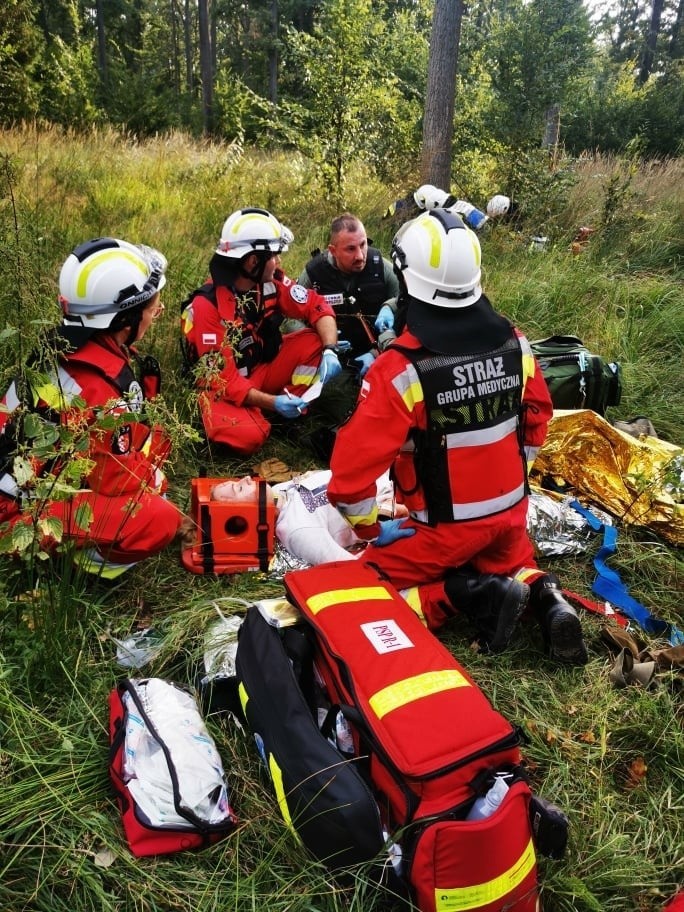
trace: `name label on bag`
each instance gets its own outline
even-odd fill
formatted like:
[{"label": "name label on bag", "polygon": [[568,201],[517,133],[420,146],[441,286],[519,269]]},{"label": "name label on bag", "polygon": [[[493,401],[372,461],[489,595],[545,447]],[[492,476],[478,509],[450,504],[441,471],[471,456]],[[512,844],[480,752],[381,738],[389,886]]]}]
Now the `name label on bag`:
[{"label": "name label on bag", "polygon": [[360,625],[362,631],[376,651],[380,654],[396,651],[400,649],[413,648],[414,644],[394,620],[382,620]]}]

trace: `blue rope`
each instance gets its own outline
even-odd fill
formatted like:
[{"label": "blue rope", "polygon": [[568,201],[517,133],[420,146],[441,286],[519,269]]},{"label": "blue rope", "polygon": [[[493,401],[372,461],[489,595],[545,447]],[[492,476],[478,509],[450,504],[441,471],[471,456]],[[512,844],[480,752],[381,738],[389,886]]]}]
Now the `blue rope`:
[{"label": "blue rope", "polygon": [[684,645],[684,633],[675,626],[656,617],[644,606],[630,595],[618,572],[608,566],[606,562],[617,551],[617,527],[604,524],[596,515],[574,499],[570,505],[586,519],[592,529],[597,532],[603,531],[603,540],[602,545],[594,558],[594,564],[597,574],[592,586],[592,591],[598,596],[618,608],[628,617],[650,634],[666,637],[672,646]]}]

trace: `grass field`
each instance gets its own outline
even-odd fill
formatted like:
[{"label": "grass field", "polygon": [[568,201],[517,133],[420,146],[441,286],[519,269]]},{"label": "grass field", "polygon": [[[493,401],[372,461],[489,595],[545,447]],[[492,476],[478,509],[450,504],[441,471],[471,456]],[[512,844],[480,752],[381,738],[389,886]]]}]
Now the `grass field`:
[{"label": "grass field", "polygon": [[[180,565],[177,547],[136,567],[112,590],[72,573],[69,559],[23,562],[0,556],[0,908],[9,912],[249,912],[372,912],[384,903],[358,870],[354,889],[343,889],[315,864],[283,824],[249,734],[214,716],[208,722],[224,760],[240,825],[229,839],[201,852],[136,861],[126,847],[108,781],[107,695],[121,674],[111,639],[151,624],[165,633],[162,653],[145,672],[191,684],[202,669],[203,637],[219,599],[273,596],[282,592],[280,581],[258,573],[219,579],[188,574]],[[283,265],[295,277],[314,247],[325,245],[332,212],[311,164],[299,156],[193,143],[180,135],[140,143],[104,130],[86,137],[29,129],[0,133],[0,220],[3,254],[0,264],[0,362],[4,390],[45,325],[57,322],[56,281],[61,263],[77,242],[104,234],[158,246],[169,259],[166,314],[145,340],[145,349],[160,357],[165,370],[164,405],[176,446],[171,467],[171,496],[183,511],[188,507],[190,479],[202,469],[220,476],[237,476],[271,455],[302,471],[319,463],[295,436],[274,436],[251,461],[218,456],[199,439],[192,396],[181,374],[176,314],[183,298],[202,281],[224,217],[242,205],[266,205],[293,230],[296,240]],[[467,627],[456,621],[440,635],[503,714],[524,727],[530,739],[525,749],[534,789],[566,810],[571,822],[569,851],[561,862],[539,862],[545,912],[655,912],[684,880],[684,746],[681,674],[661,670],[654,687],[615,689],[608,680],[612,659],[599,637],[602,621],[582,615],[591,659],[584,669],[559,669],[544,657],[536,629],[525,625],[506,654],[489,658],[470,653]],[[563,200],[536,198],[518,229],[496,224],[482,235],[485,288],[493,301],[533,339],[556,333],[576,333],[595,351],[622,364],[625,394],[610,418],[650,417],[661,437],[682,444],[684,317],[682,273],[684,166],[680,160],[641,163],[589,157],[566,164],[568,178]],[[681,552],[646,530],[621,526],[616,566],[635,597],[661,617],[683,628]],[[386,187],[357,165],[347,206],[362,217],[375,244],[388,251],[394,227],[380,217],[390,203],[414,185]],[[543,561],[570,588],[589,595],[594,572],[590,554]],[[585,224],[597,229],[580,254],[570,252],[575,232]],[[545,253],[530,251],[530,238],[542,232],[550,238]],[[644,634],[649,646],[665,644]]]}]

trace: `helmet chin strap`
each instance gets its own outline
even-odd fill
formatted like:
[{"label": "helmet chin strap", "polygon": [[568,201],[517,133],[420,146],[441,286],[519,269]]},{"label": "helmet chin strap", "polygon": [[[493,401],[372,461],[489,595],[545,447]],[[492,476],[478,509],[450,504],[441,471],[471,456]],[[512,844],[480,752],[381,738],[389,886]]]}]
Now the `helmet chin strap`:
[{"label": "helmet chin strap", "polygon": [[[261,283],[266,266],[271,257],[271,254],[255,253],[249,255],[241,260],[239,270],[242,275],[256,284]],[[251,271],[247,269],[245,265],[250,256],[257,256],[257,263]]]}]

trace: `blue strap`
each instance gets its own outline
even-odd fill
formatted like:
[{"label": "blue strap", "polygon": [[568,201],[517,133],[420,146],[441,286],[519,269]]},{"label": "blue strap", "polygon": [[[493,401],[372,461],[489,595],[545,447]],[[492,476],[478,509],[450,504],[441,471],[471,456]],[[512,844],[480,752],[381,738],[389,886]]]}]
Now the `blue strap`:
[{"label": "blue strap", "polygon": [[644,606],[630,595],[618,572],[607,566],[606,560],[616,553],[617,541],[617,530],[615,526],[606,525],[593,513],[574,499],[570,505],[585,518],[593,530],[597,532],[603,531],[603,542],[594,559],[594,565],[597,571],[597,576],[592,585],[592,590],[596,595],[612,604],[647,632],[655,635],[667,637],[671,645],[684,645],[684,633],[675,626],[656,617]]}]

